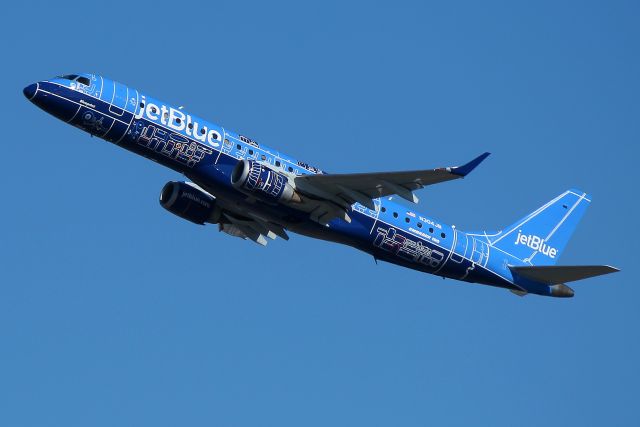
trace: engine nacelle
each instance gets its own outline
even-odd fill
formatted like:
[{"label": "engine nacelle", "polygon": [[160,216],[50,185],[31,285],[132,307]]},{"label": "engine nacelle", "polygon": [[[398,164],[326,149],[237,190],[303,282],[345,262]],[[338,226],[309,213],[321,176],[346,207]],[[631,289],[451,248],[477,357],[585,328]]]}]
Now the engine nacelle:
[{"label": "engine nacelle", "polygon": [[206,222],[215,223],[219,221],[219,212],[217,212],[215,198],[206,193],[193,184],[184,182],[168,182],[163,188],[160,195],[160,202],[161,206],[176,215],[191,222],[202,225]]},{"label": "engine nacelle", "polygon": [[301,198],[290,183],[287,176],[272,169],[265,165],[253,160],[241,160],[234,168],[232,172],[231,182],[234,187],[242,192],[254,195],[259,198],[272,202],[301,202]]}]

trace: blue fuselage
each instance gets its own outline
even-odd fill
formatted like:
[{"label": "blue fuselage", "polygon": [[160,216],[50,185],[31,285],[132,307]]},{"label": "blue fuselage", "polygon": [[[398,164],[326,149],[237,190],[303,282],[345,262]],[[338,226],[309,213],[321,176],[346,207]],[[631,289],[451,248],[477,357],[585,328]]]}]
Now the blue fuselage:
[{"label": "blue fuselage", "polygon": [[[349,245],[371,254],[377,259],[440,276],[518,290],[507,265],[520,265],[522,261],[489,245],[487,237],[480,234],[468,234],[425,215],[414,212],[388,198],[374,199],[375,211],[357,203],[351,206],[351,224],[336,218],[325,227],[309,219],[309,214],[286,206],[262,202],[237,191],[229,182],[236,163],[244,159],[259,161],[284,174],[291,176],[326,172],[283,154],[246,137],[146,95],[136,90],[98,75],[84,74],[89,85],[63,78],[58,78],[39,82],[26,88],[25,95],[35,104],[63,121],[181,173],[211,194],[222,207],[229,210],[252,210],[296,233]],[[549,292],[540,288],[541,295]]]}]

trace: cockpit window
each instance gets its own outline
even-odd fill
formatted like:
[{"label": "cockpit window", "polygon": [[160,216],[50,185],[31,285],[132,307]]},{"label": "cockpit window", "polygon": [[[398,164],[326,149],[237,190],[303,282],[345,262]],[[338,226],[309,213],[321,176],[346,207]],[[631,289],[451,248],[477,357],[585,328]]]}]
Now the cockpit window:
[{"label": "cockpit window", "polygon": [[78,77],[78,75],[74,75],[72,74],[70,75],[64,75],[60,76],[60,78],[69,80],[73,80]]},{"label": "cockpit window", "polygon": [[86,77],[79,77],[75,80],[79,83],[88,86],[90,85],[90,80]]}]

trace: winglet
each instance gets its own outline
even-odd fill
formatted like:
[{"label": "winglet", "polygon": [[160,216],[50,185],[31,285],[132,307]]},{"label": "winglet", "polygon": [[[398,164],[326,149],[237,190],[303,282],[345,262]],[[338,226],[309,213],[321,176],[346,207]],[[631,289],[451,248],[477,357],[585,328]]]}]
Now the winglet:
[{"label": "winglet", "polygon": [[450,171],[452,173],[463,177],[470,173],[474,169],[485,159],[491,154],[489,152],[485,152],[471,161],[461,166],[456,167],[452,167]]}]

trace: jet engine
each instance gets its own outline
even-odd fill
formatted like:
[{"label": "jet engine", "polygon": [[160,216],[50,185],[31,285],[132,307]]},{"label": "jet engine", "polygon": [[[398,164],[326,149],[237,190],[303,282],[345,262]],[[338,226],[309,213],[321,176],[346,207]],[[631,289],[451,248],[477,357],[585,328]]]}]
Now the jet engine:
[{"label": "jet engine", "polygon": [[302,202],[301,198],[289,181],[287,176],[272,169],[265,165],[253,160],[241,160],[235,167],[232,172],[231,183],[237,189],[245,193],[250,194],[270,202]]},{"label": "jet engine", "polygon": [[191,222],[202,225],[206,222],[213,223],[217,223],[220,215],[220,209],[216,209],[216,203],[215,198],[202,190],[194,184],[185,182],[168,182],[162,189],[159,200],[162,207],[176,215]]}]

